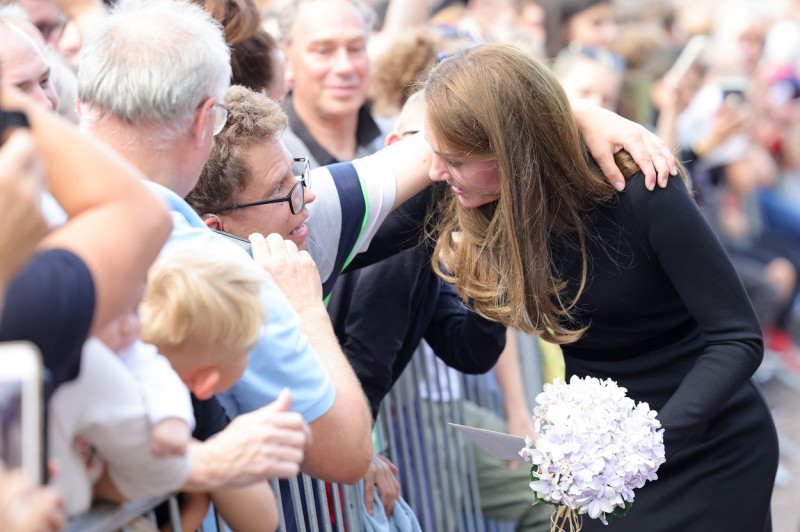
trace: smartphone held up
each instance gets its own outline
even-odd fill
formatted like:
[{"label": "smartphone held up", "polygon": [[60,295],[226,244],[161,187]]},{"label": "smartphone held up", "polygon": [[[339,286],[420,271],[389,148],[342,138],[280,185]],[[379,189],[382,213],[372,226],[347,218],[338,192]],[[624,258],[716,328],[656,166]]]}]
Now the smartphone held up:
[{"label": "smartphone held up", "polygon": [[11,342],[0,344],[0,459],[8,469],[22,468],[32,478],[44,484],[46,478],[46,452],[44,440],[44,415],[43,370],[40,353],[34,345],[26,342]]}]

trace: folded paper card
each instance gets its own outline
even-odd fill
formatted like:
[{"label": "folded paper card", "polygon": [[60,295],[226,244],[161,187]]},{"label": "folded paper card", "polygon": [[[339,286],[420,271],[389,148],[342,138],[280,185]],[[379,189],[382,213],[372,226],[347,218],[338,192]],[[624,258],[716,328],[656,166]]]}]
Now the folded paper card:
[{"label": "folded paper card", "polygon": [[520,462],[525,462],[519,453],[525,445],[525,439],[521,437],[479,428],[450,423],[449,424],[473,441],[493,456],[499,459]]}]

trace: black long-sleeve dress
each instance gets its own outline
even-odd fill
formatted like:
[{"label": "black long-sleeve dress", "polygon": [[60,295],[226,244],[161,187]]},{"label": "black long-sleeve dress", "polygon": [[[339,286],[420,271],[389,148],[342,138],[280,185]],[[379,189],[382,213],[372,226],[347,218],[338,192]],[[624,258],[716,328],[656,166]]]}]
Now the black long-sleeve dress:
[{"label": "black long-sleeve dress", "polygon": [[[579,323],[591,325],[586,334],[573,344],[563,346],[567,379],[572,375],[611,378],[628,390],[628,396],[654,407],[663,426],[667,460],[658,472],[659,479],[636,491],[634,505],[626,517],[615,519],[606,527],[596,520],[584,519],[583,531],[727,531],[744,532],[770,530],[770,501],[778,459],[776,431],[767,406],[751,377],[762,358],[763,351],[759,324],[737,275],[722,248],[681,181],[673,178],[666,189],[647,192],[641,173],[630,180],[627,190],[590,214],[588,251],[591,258],[587,287],[580,298],[575,316]],[[569,236],[550,240],[555,265],[574,294],[580,271],[580,254]]]}]

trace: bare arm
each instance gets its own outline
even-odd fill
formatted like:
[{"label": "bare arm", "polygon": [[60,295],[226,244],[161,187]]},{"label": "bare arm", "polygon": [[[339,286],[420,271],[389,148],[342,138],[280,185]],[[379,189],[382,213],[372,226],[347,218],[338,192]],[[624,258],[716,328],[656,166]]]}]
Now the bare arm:
[{"label": "bare arm", "polygon": [[[532,412],[526,399],[521,373],[516,335],[516,331],[507,328],[506,337],[506,345],[494,368],[495,376],[505,401],[507,433],[519,436],[529,436],[535,439],[535,431],[532,420]],[[518,462],[509,462],[509,468],[514,469],[518,466]]]},{"label": "bare arm", "polygon": [[655,126],[655,133],[669,146],[676,150],[679,148],[676,123],[679,115],[683,111],[679,97],[679,89],[678,85],[680,81],[673,73],[667,73],[661,83],[657,94],[654,98],[658,112],[658,117]]},{"label": "bare arm", "polygon": [[[180,520],[181,530],[194,531],[199,529],[209,510],[211,500],[208,494],[204,493],[183,493],[183,499],[180,505]],[[161,532],[173,532],[172,524],[166,524],[161,527]]]},{"label": "bare arm", "polygon": [[389,0],[382,32],[395,36],[411,28],[422,26],[426,23],[430,15],[432,1],[428,0]]},{"label": "bare arm", "polygon": [[714,149],[722,144],[733,136],[746,131],[750,127],[752,119],[752,113],[748,105],[739,103],[735,98],[726,98],[722,103],[714,119],[711,130],[704,136],[694,141],[692,145],[692,148],[696,156],[703,157]]},{"label": "bare arm", "polygon": [[432,152],[422,133],[418,133],[382,149],[376,155],[383,159],[383,164],[394,171],[396,182],[396,196],[393,206],[393,210],[432,183],[428,176],[430,168]]},{"label": "bare arm", "polygon": [[48,235],[42,243],[42,247],[67,249],[79,256],[91,272],[96,292],[96,306],[90,335],[94,333],[112,319],[133,306],[138,297],[136,284],[145,280],[147,270],[168,238],[172,228],[171,220],[164,205],[145,188],[143,175],[111,150],[77,130],[74,126],[55,114],[32,105],[17,92],[3,88],[3,106],[25,110],[31,125],[31,130],[47,170],[46,177],[48,189],[69,216],[68,222]]},{"label": "bare arm", "polygon": [[[506,333],[506,345],[494,368],[496,378],[504,399],[507,417],[526,418],[531,419],[531,413],[524,392],[516,338],[516,331],[508,329]],[[517,435],[530,435],[527,431]]]},{"label": "bare arm", "polygon": [[0,287],[5,287],[23,263],[46,234],[47,227],[41,212],[39,195],[44,172],[44,167],[37,154],[33,138],[27,131],[19,130],[13,133],[0,149],[0,208],[5,222],[0,233],[0,251],[4,259],[0,262]]},{"label": "bare arm", "polygon": [[274,532],[278,527],[278,510],[274,494],[268,482],[258,482],[246,487],[218,490],[211,493],[211,499],[218,512],[229,527],[237,532]]},{"label": "bare arm", "polygon": [[[303,472],[313,477],[334,482],[352,484],[361,479],[370,465],[372,453],[371,426],[371,416],[366,399],[352,367],[340,347],[328,315],[320,299],[320,308],[308,309],[300,314],[301,328],[325,365],[336,389],[336,399],[331,409],[310,424],[313,433],[318,435],[306,453],[306,457],[301,466]],[[334,456],[346,456],[347,460],[333,460]]]},{"label": "bare arm", "polygon": [[[310,423],[311,428],[315,436],[314,442],[307,450],[302,466],[304,472],[314,477],[333,482],[354,483],[361,479],[369,467],[372,458],[371,417],[365,396],[350,364],[340,347],[323,302],[321,284],[316,264],[307,252],[298,250],[293,242],[282,239],[278,234],[271,234],[266,239],[261,235],[255,234],[250,236],[254,259],[271,273],[273,280],[284,293],[292,306],[300,317],[301,331],[305,334],[326,368],[335,387],[336,397],[334,404],[325,414]],[[335,456],[346,456],[348,460],[331,460]]]}]

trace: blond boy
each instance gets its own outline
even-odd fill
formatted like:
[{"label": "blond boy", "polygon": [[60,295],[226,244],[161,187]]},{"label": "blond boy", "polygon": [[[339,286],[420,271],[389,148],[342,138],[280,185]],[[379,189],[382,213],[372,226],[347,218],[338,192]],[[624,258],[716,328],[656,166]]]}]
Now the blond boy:
[{"label": "blond boy", "polygon": [[[140,307],[143,326],[142,340],[157,346],[192,393],[197,425],[194,435],[196,439],[205,440],[224,428],[228,422],[222,409],[212,396],[231,387],[242,375],[266,318],[260,299],[261,288],[268,275],[257,263],[233,247],[220,243],[201,249],[194,247],[169,247],[153,265],[149,272],[146,292]],[[271,530],[277,528],[277,507],[268,482],[261,482],[242,488],[219,490],[206,494],[201,493],[185,494],[182,510],[182,527],[188,530],[195,530],[204,518],[210,499],[228,524],[235,530]],[[284,393],[282,399],[288,409],[288,393]]]}]

